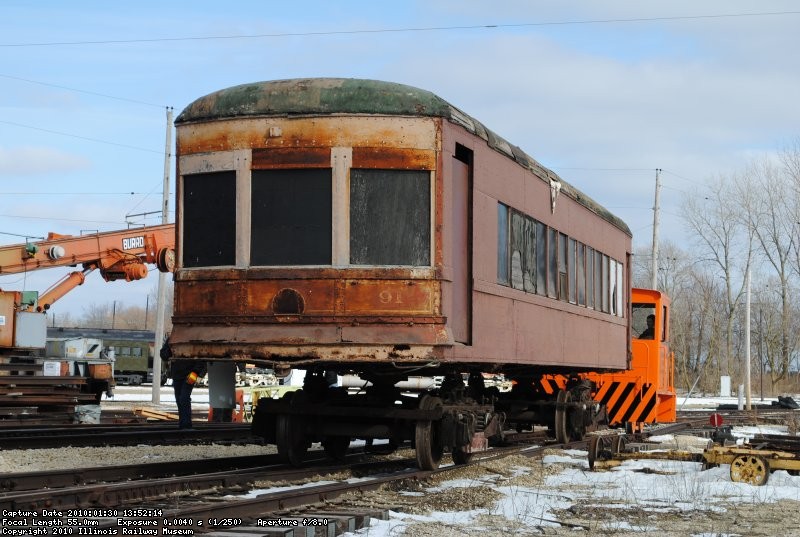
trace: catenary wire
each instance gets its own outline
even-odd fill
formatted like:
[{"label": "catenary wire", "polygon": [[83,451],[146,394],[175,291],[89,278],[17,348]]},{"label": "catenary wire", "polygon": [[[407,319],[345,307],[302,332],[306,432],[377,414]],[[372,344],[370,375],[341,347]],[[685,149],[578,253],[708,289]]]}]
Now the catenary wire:
[{"label": "catenary wire", "polygon": [[204,36],[167,37],[163,38],[69,41],[45,42],[11,43],[0,44],[0,47],[32,47],[113,44],[123,44],[190,41],[301,37],[370,34],[424,32],[491,29],[581,25],[621,23],[664,22],[695,20],[790,15],[798,15],[800,11],[778,11],[776,12],[763,12],[650,17],[579,20],[494,24],[394,28],[320,31],[314,32],[294,32],[259,34]]}]

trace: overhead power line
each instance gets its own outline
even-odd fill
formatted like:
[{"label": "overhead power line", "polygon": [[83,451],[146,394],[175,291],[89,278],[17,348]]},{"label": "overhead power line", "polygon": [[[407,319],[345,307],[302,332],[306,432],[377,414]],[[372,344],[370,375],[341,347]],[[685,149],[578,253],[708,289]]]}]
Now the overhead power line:
[{"label": "overhead power line", "polygon": [[219,40],[300,37],[398,33],[448,31],[490,29],[580,25],[620,23],[657,22],[672,22],[676,21],[788,15],[798,15],[800,11],[782,11],[778,12],[763,12],[678,16],[627,18],[559,21],[550,21],[523,23],[420,27],[322,31],[312,32],[297,32],[207,36],[194,36],[136,39],[119,39],[72,41],[10,43],[0,44],[0,47],[32,47],[122,44]]},{"label": "overhead power line", "polygon": [[32,126],[19,123],[2,120],[0,120],[0,123],[49,133],[79,139],[110,145],[147,152],[159,154],[163,154],[163,151],[150,149],[124,144],[93,138],[47,129]]},{"label": "overhead power line", "polygon": [[114,196],[118,195],[122,195],[126,196],[131,195],[143,195],[143,192],[0,192],[3,195],[22,195],[26,196],[37,195],[43,195],[47,196],[52,195],[104,195],[102,196],[110,195]]},{"label": "overhead power line", "polygon": [[128,98],[120,97],[111,95],[74,88],[55,84],[38,81],[4,74],[0,74],[0,77],[45,86],[62,89],[75,92],[96,96],[153,107],[164,108],[166,106]]}]

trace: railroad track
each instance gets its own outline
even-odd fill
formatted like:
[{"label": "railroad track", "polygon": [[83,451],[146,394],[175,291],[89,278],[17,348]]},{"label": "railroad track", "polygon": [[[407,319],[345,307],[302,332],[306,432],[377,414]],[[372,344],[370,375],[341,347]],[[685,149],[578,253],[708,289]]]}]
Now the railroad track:
[{"label": "railroad track", "polygon": [[263,439],[252,436],[249,423],[203,423],[190,430],[180,430],[173,424],[141,424],[107,425],[102,424],[58,426],[28,426],[0,429],[0,449],[31,449],[97,446],[122,446],[142,444],[156,445],[165,444],[206,443],[215,442],[262,443]]},{"label": "railroad track", "polygon": [[677,419],[678,423],[690,422],[695,426],[709,425],[711,416],[716,414],[722,417],[724,425],[761,424],[787,424],[800,419],[800,411],[776,407],[774,408],[754,408],[750,410],[733,410],[729,409],[713,410],[683,410],[677,412]]},{"label": "railroad track", "polygon": [[[304,535],[324,529],[323,535],[335,535],[337,531],[350,531],[376,517],[386,517],[385,511],[378,509],[350,509],[334,503],[347,493],[365,493],[390,484],[409,480],[418,481],[462,467],[450,466],[434,471],[419,471],[413,458],[389,459],[382,457],[369,457],[359,449],[348,455],[346,463],[333,465],[325,459],[322,451],[314,452],[308,466],[299,469],[277,464],[277,456],[242,457],[203,461],[206,471],[210,466],[214,471],[197,472],[198,462],[138,465],[44,472],[6,476],[2,482],[4,492],[0,496],[0,511],[28,518],[32,524],[58,519],[74,528],[88,528],[88,534],[106,534],[130,522],[137,529],[139,521],[153,522],[160,531],[165,527],[194,533],[233,528],[245,533],[259,527],[263,535],[273,534],[266,530],[278,530],[278,535]],[[471,464],[519,453],[529,456],[539,454],[544,447],[524,445],[494,449],[475,457]],[[228,497],[250,491],[255,483],[294,483],[290,488],[265,493],[252,498]],[[343,473],[359,478],[312,484],[322,476]],[[585,441],[565,446],[550,445],[546,447],[585,447]],[[274,525],[282,522],[290,527],[279,529]]]},{"label": "railroad track", "polygon": [[[447,466],[434,471],[417,471],[413,459],[368,458],[362,449],[348,455],[347,464],[332,464],[321,452],[311,451],[307,467],[298,469],[279,464],[277,455],[148,464],[13,474],[0,477],[0,510],[42,522],[58,519],[87,534],[122,534],[120,524],[130,524],[132,529],[155,529],[158,535],[181,531],[185,534],[202,533],[216,537],[250,536],[257,530],[263,535],[334,535],[368,523],[371,518],[387,516],[384,510],[356,508],[338,503],[344,495],[354,493],[364,494],[393,483],[420,481],[464,466]],[[588,449],[586,442],[561,445],[540,443],[536,446],[526,445],[494,449],[474,457],[472,464],[517,453],[534,456],[547,447]],[[709,412],[688,412],[675,424],[656,428],[654,434],[677,432],[708,423]],[[287,483],[293,483],[290,487],[250,497],[241,496],[259,483]],[[758,412],[756,421],[785,421],[792,418],[792,411]],[[724,411],[727,423],[754,422],[754,413]],[[362,476],[357,480],[335,480],[313,484],[312,479],[342,473]],[[140,444],[144,427],[136,426]],[[102,434],[110,433],[109,427],[100,427]],[[139,526],[139,521],[156,526]],[[209,424],[209,430],[219,424]]]}]

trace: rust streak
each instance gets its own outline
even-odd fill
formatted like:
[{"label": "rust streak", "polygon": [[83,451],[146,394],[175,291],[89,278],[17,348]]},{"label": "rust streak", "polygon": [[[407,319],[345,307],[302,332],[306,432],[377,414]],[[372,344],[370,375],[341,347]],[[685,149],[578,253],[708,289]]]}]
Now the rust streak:
[{"label": "rust streak", "polygon": [[331,152],[330,148],[307,148],[287,148],[253,149],[252,154],[252,169],[293,168],[329,168],[331,165]]},{"label": "rust streak", "polygon": [[385,147],[353,147],[353,166],[357,168],[402,169],[413,169],[430,170],[434,168],[436,156],[434,151],[426,150],[419,150]]}]

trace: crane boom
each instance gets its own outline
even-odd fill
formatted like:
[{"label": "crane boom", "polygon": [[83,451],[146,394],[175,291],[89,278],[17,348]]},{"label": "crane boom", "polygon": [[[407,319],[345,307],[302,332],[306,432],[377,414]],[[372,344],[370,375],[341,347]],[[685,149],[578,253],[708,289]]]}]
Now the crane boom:
[{"label": "crane boom", "polygon": [[171,270],[172,257],[170,253],[174,247],[175,224],[162,225],[74,236],[49,233],[47,238],[43,241],[12,245],[0,246],[0,275],[18,273],[63,266],[90,265],[99,269],[107,281],[118,279],[139,279],[132,277],[126,277],[125,260],[140,264],[144,262],[157,264],[160,270],[167,272]]}]

